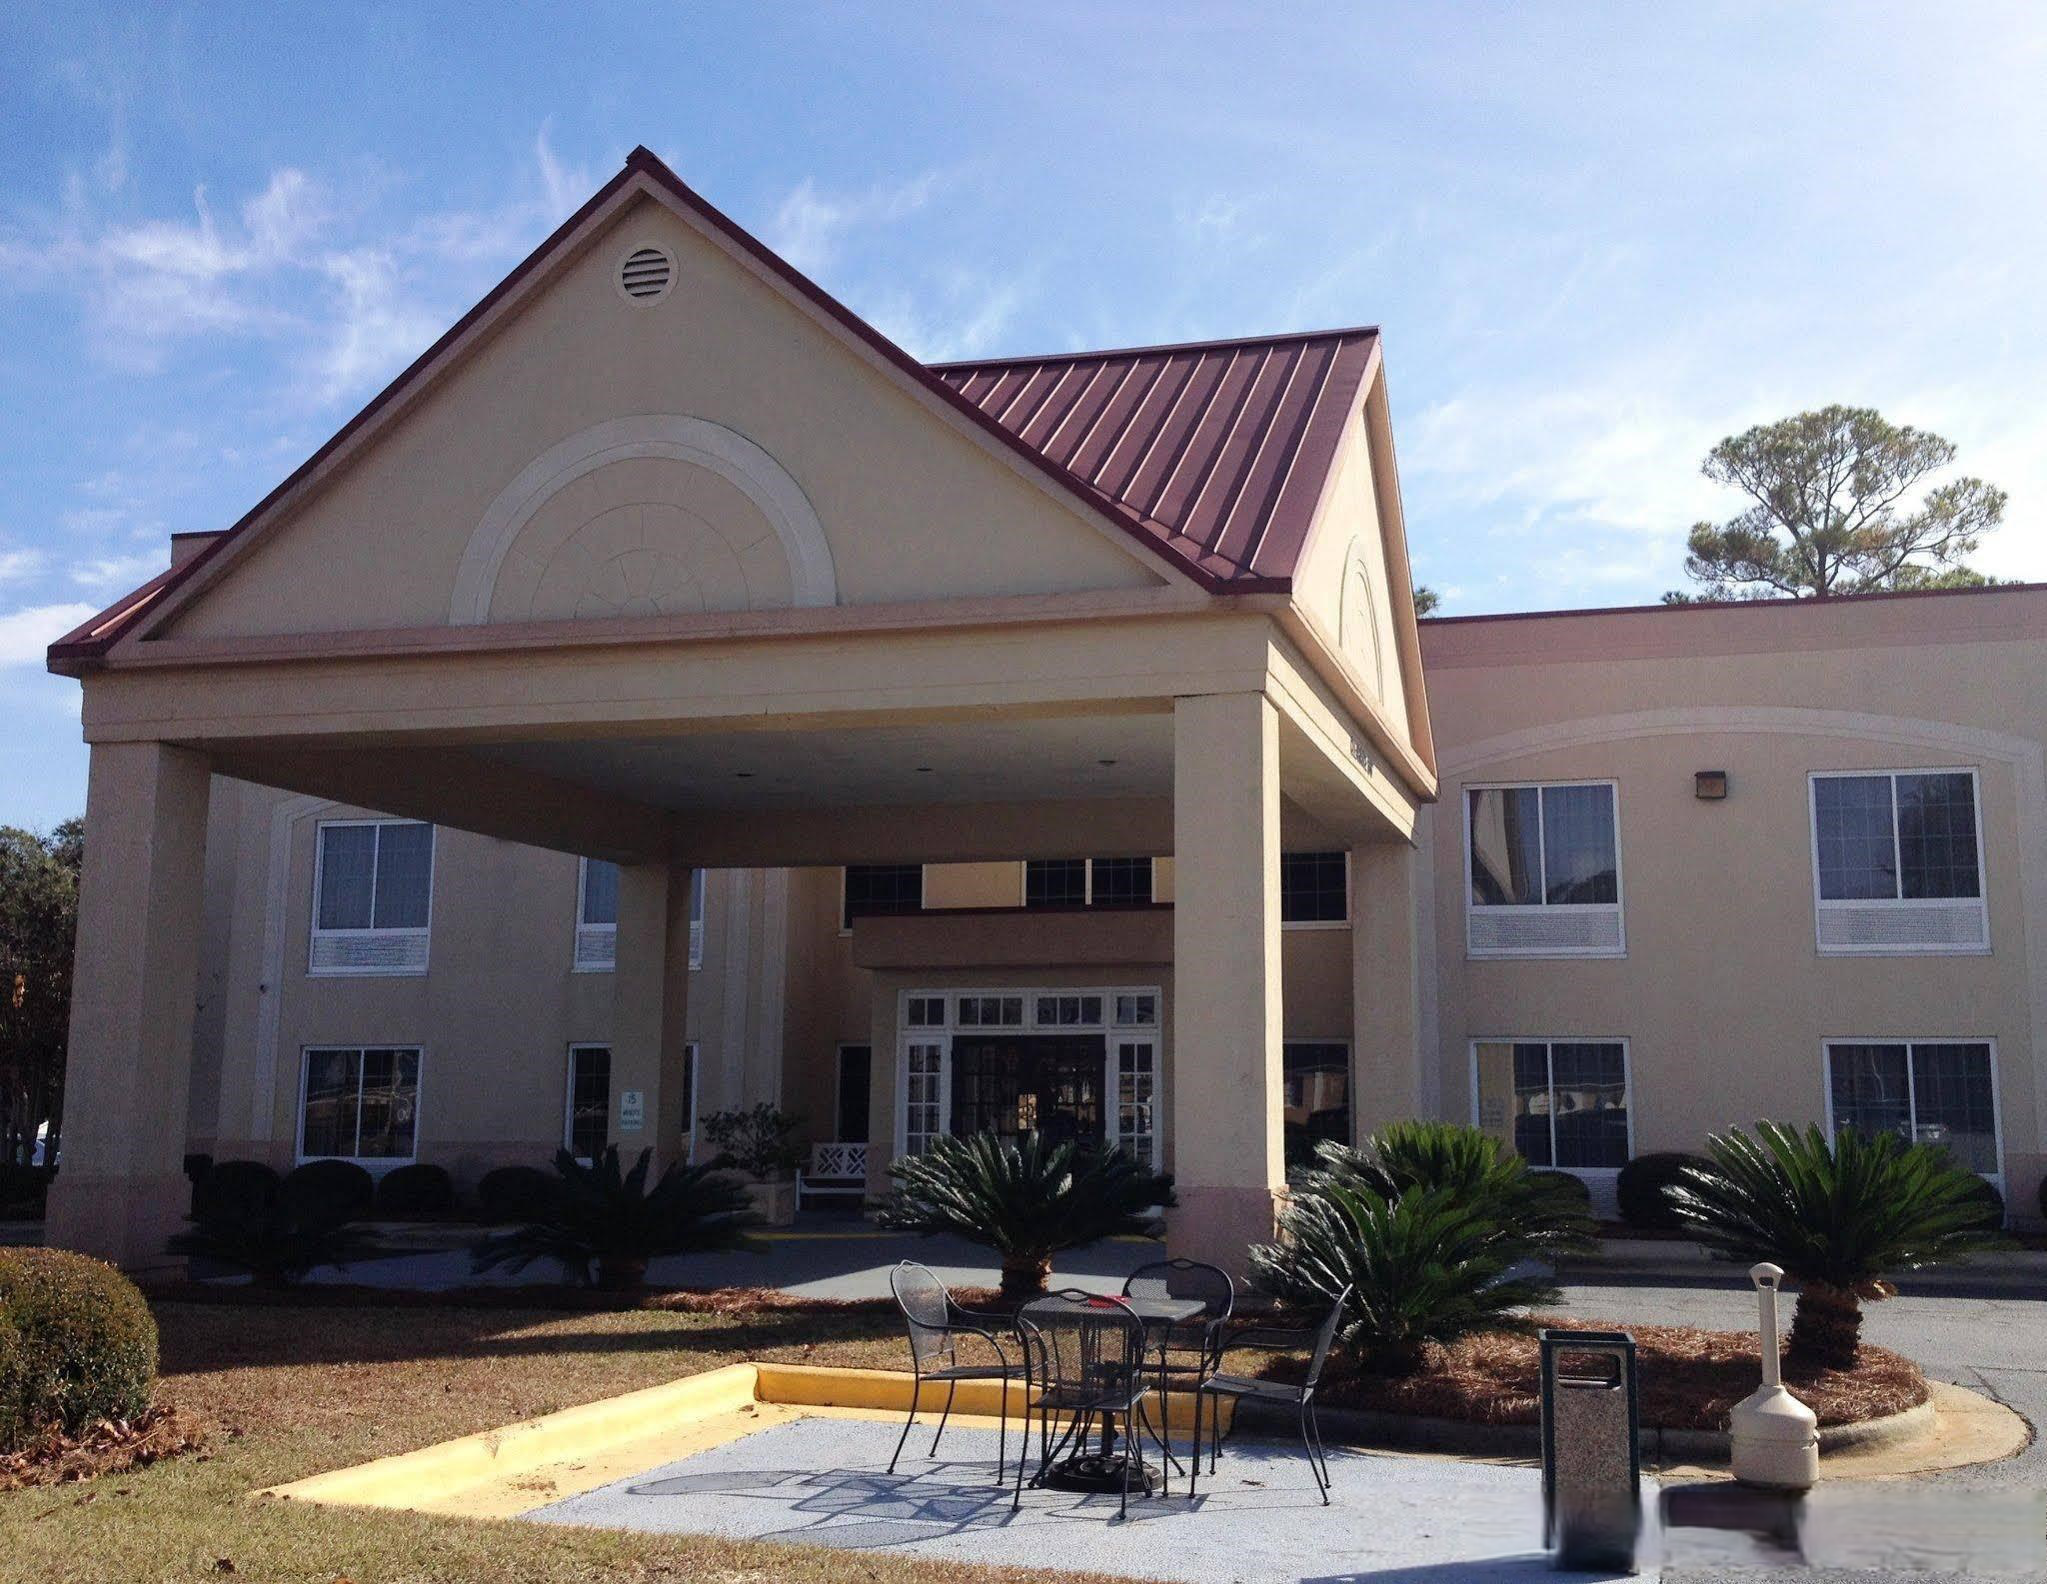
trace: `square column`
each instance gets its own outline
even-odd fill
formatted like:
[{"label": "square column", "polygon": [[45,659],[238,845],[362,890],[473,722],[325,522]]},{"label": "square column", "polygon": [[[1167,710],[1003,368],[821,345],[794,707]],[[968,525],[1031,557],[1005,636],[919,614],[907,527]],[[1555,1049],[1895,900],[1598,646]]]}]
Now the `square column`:
[{"label": "square column", "polygon": [[[609,1131],[627,1168],[642,1148],[653,1147],[655,1174],[681,1158],[683,1122],[688,1099],[686,1061],[692,869],[661,864],[621,866],[613,987],[612,1116]],[[627,1127],[620,1108],[629,1091],[641,1096],[639,1125]]]},{"label": "square column", "polygon": [[67,1065],[62,1167],[52,1186],[46,1230],[49,1244],[87,1252],[131,1268],[161,1261],[190,1204],[184,1171],[211,768],[202,755],[163,743],[96,743],[91,752]]},{"label": "square column", "polygon": [[1169,1214],[1168,1239],[1172,1252],[1243,1272],[1246,1247],[1272,1237],[1276,1194],[1284,1186],[1278,718],[1261,693],[1181,697],[1175,704],[1174,860],[1173,1161],[1179,1208]]},{"label": "square column", "polygon": [[1353,974],[1352,1132],[1354,1142],[1387,1122],[1422,1116],[1420,1014],[1419,890],[1425,882],[1418,854],[1404,841],[1359,844],[1350,851]]}]

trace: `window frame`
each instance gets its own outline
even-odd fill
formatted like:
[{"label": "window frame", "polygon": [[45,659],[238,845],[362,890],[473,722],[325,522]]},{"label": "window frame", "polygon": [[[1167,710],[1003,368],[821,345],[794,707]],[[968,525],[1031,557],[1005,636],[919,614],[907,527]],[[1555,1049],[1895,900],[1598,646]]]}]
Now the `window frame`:
[{"label": "window frame", "polygon": [[1833,1098],[1832,1053],[1836,1046],[1903,1046],[1906,1051],[1908,1117],[1916,1143],[1919,1126],[1916,1101],[1916,1076],[1913,1059],[1914,1047],[1933,1045],[1964,1045],[1985,1047],[1988,1053],[1993,1142],[1997,1171],[1977,1174],[1997,1188],[2001,1196],[2005,1191],[2005,1138],[2001,1100],[2001,1072],[1997,1039],[1993,1036],[1891,1035],[1841,1035],[1823,1037],[1820,1046],[1820,1077],[1826,1132],[1830,1141],[1839,1130]]},{"label": "window frame", "polygon": [[1343,1050],[1346,1081],[1345,1100],[1346,1127],[1343,1143],[1355,1147],[1357,1143],[1358,1092],[1355,1043],[1351,1037],[1283,1036],[1281,1043],[1281,1103],[1284,1110],[1286,1074],[1285,1054],[1289,1047],[1335,1047]]},{"label": "window frame", "polygon": [[1078,907],[1090,910],[1099,906],[1114,910],[1157,905],[1158,882],[1157,857],[1143,854],[1110,854],[1103,857],[1143,858],[1150,864],[1147,897],[1142,902],[1098,904],[1095,897],[1095,865],[1100,859],[1091,857],[1075,860],[1021,860],[1018,870],[1018,905],[1033,912],[1055,912],[1073,909],[1074,904],[1051,904],[1033,905],[1030,900],[1030,867],[1033,862],[1079,861],[1084,865],[1083,898]]},{"label": "window frame", "polygon": [[[586,1051],[603,1050],[609,1058],[614,1052],[611,1044],[601,1041],[570,1041],[567,1046],[565,1071],[564,1112],[562,1138],[562,1147],[574,1154],[575,1085],[578,1055]],[[611,1118],[616,1092],[610,1081],[612,1075],[607,1071],[606,1144],[615,1143]],[[577,1155],[575,1159],[586,1165],[591,1164],[593,1157]]]},{"label": "window frame", "polygon": [[910,917],[929,911],[926,899],[928,888],[928,865],[920,863],[915,865],[888,865],[842,864],[839,868],[839,897],[837,919],[839,937],[851,936],[853,921],[848,912],[849,875],[852,868],[887,867],[915,867],[919,874],[917,907],[900,913],[861,915],[868,917]]},{"label": "window frame", "polygon": [[[1459,787],[1458,805],[1463,864],[1463,892],[1467,957],[1475,959],[1626,959],[1627,953],[1626,889],[1620,785],[1615,777],[1566,777],[1560,778],[1469,781]],[[1610,790],[1612,798],[1616,899],[1613,903],[1550,903],[1547,899],[1546,838],[1540,813],[1536,822],[1543,900],[1532,904],[1479,904],[1474,900],[1471,795],[1476,792],[1585,787],[1602,786]],[[1610,912],[1616,921],[1616,946],[1554,946],[1506,947],[1477,945],[1473,935],[1473,922],[1483,916],[1535,913],[1550,915],[1605,916]]]},{"label": "window frame", "polygon": [[[1970,765],[1851,768],[1807,771],[1808,838],[1816,952],[1823,957],[1883,956],[1983,956],[1991,954],[1988,877],[1980,768]],[[1896,783],[1899,776],[1932,776],[1968,775],[1971,787],[1978,889],[1976,897],[1905,897]],[[1900,894],[1889,898],[1824,898],[1822,894],[1817,785],[1823,780],[1878,778],[1887,777],[1891,785],[1891,827],[1895,884]],[[1981,944],[1856,942],[1846,945],[1827,945],[1821,925],[1823,913],[1870,909],[1904,912],[1963,907],[1973,902],[1981,918]]]},{"label": "window frame", "polygon": [[[312,1042],[301,1044],[294,1135],[294,1163],[300,1165],[323,1160],[342,1160],[362,1167],[374,1176],[418,1161],[425,1114],[427,1047],[423,1042],[372,1040]],[[413,1053],[417,1068],[411,1153],[405,1156],[310,1155],[305,1152],[305,1110],[311,1053],[330,1051],[355,1051],[359,1057],[370,1049]],[[362,1088],[359,1065],[357,1096],[357,1144],[360,1140]]]},{"label": "window frame", "polygon": [[1332,849],[1313,848],[1297,850],[1292,856],[1312,855],[1327,851],[1339,851],[1343,860],[1344,880],[1343,888],[1344,908],[1343,915],[1336,919],[1308,919],[1288,921],[1284,915],[1284,858],[1289,854],[1282,852],[1282,870],[1280,910],[1281,918],[1280,922],[1282,931],[1319,931],[1349,929],[1352,925],[1353,891],[1353,877],[1352,854],[1350,849]]},{"label": "window frame", "polygon": [[[593,859],[579,857],[576,900],[572,931],[571,971],[575,973],[609,973],[615,971],[617,923],[587,923],[583,917],[585,904],[588,868]],[[692,869],[691,908],[689,931],[689,970],[700,971],[703,965],[707,897],[706,870],[699,867]],[[594,957],[585,962],[581,943],[586,935],[604,936],[607,932],[612,945],[610,956],[602,961]]]},{"label": "window frame", "polygon": [[[322,819],[315,823],[312,886],[308,919],[308,977],[419,977],[429,972],[435,885],[438,856],[438,827],[432,822],[397,817],[373,816],[367,817]],[[325,877],[325,834],[328,829],[381,827],[418,824],[428,830],[427,917],[423,925],[396,927],[323,927],[320,923],[322,893]],[[418,965],[322,965],[317,961],[321,940],[363,940],[419,941],[420,959]],[[378,836],[371,877],[371,915],[374,920],[376,893],[381,862],[381,840]]]},{"label": "window frame", "polygon": [[1544,1165],[1528,1162],[1530,1169],[1565,1172],[1595,1183],[1615,1182],[1623,1167],[1581,1167],[1556,1164],[1554,1045],[1616,1045],[1621,1051],[1623,1091],[1626,1098],[1627,1128],[1625,1155],[1630,1161],[1636,1156],[1638,1098],[1630,1038],[1625,1036],[1560,1034],[1520,1034],[1478,1036],[1468,1040],[1469,1109],[1471,1125],[1482,1128],[1479,1061],[1479,1050],[1482,1045],[1542,1044],[1546,1051],[1547,1088],[1550,1098],[1551,1163]]}]

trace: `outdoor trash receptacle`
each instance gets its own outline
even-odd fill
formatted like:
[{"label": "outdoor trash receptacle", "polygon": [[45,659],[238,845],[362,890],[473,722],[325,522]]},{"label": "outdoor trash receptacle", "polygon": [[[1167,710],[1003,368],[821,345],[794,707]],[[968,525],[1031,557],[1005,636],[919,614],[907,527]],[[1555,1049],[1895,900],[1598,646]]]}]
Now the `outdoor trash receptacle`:
[{"label": "outdoor trash receptacle", "polygon": [[1559,1568],[1634,1571],[1641,1512],[1635,1343],[1625,1332],[1544,1330],[1540,1333],[1542,1474],[1545,1542]]}]

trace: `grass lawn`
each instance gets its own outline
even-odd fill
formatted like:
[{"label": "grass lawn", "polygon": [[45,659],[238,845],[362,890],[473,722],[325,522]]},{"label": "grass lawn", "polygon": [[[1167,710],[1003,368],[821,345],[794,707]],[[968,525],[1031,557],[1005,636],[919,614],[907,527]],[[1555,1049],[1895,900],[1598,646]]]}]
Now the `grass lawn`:
[{"label": "grass lawn", "polygon": [[205,1452],[92,1482],[0,1494],[0,1576],[8,1583],[247,1579],[385,1584],[389,1581],[683,1580],[730,1584],[960,1584],[1080,1578],[1067,1570],[1029,1572],[916,1561],[875,1553],[344,1511],[248,1499],[249,1491],[749,1358],[901,1368],[906,1350],[890,1311],[875,1305],[832,1310],[772,1307],[767,1301],[736,1297],[719,1312],[649,1310],[568,1314],[511,1308],[272,1307],[161,1303],[163,1397],[207,1433]]}]

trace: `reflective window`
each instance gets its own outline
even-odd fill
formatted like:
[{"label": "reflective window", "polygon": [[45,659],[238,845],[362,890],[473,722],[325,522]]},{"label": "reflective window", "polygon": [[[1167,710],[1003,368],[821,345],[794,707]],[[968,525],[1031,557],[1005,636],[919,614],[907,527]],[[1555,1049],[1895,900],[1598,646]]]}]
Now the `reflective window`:
[{"label": "reflective window", "polygon": [[421,1052],[416,1048],[308,1048],[304,1056],[299,1155],[304,1159],[327,1158],[394,1160],[410,1159],[414,1153]]},{"label": "reflective window", "polygon": [[844,872],[844,895],[842,923],[848,929],[858,917],[911,914],[922,910],[923,902],[923,874],[921,865],[911,864],[849,865]]},{"label": "reflective window", "polygon": [[1813,780],[1813,810],[1819,894],[1824,901],[1974,899],[1982,894],[1973,771],[1817,776]]},{"label": "reflective window", "polygon": [[1475,788],[1467,792],[1471,901],[1476,906],[1514,906],[1616,904],[1619,898],[1614,788],[1606,783],[1589,784]]},{"label": "reflective window", "polygon": [[315,924],[320,931],[424,929],[429,921],[434,827],[418,822],[380,821],[322,824],[316,873]]},{"label": "reflective window", "polygon": [[1348,1044],[1340,1042],[1286,1042],[1283,1047],[1283,1123],[1286,1163],[1291,1170],[1313,1166],[1315,1146],[1325,1140],[1350,1142],[1350,1053]]},{"label": "reflective window", "polygon": [[1828,1045],[1828,1074],[1833,1126],[1871,1135],[1888,1130],[1913,1142],[1943,1144],[1960,1164],[1985,1175],[2000,1171],[1990,1046],[1982,1042],[1898,1042],[1894,1043],[1837,1043]]},{"label": "reflective window", "polygon": [[1572,1169],[1618,1168],[1629,1159],[1629,1110],[1625,1047],[1618,1041],[1487,1041],[1476,1045],[1477,1123],[1534,1165]]}]

